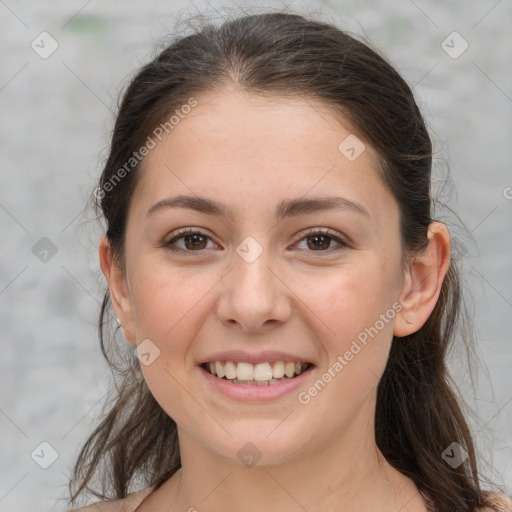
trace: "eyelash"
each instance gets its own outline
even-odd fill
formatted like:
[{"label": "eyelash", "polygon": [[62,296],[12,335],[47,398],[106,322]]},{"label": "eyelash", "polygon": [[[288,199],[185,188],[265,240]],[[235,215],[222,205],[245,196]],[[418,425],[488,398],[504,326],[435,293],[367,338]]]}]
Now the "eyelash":
[{"label": "eyelash", "polygon": [[[348,243],[336,235],[330,230],[326,228],[322,229],[313,228],[306,232],[294,245],[306,239],[316,235],[323,235],[339,243],[339,247],[334,249],[330,248],[325,250],[320,250],[316,251],[312,250],[306,250],[306,252],[315,253],[330,253],[348,246]],[[172,252],[180,252],[191,253],[195,252],[200,253],[208,249],[190,250],[173,247],[176,241],[186,236],[197,235],[207,238],[211,240],[211,237],[199,230],[191,228],[185,228],[177,231],[174,237],[162,245]]]}]

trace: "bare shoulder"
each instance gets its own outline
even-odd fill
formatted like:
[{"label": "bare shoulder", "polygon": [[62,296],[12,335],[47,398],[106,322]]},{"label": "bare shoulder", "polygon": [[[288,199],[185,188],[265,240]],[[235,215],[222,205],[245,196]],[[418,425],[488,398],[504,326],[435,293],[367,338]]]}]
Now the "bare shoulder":
[{"label": "bare shoulder", "polygon": [[99,501],[87,506],[77,509],[69,510],[66,512],[134,512],[135,510],[146,497],[150,494],[154,487],[150,487],[130,494],[126,498],[104,501]]},{"label": "bare shoulder", "polygon": [[485,493],[487,506],[477,508],[474,512],[512,512],[512,499],[504,493],[491,492],[487,491]]},{"label": "bare shoulder", "polygon": [[125,503],[126,499],[119,499],[121,500],[105,501],[97,502],[87,506],[76,509],[69,510],[66,512],[122,512],[126,508]]}]

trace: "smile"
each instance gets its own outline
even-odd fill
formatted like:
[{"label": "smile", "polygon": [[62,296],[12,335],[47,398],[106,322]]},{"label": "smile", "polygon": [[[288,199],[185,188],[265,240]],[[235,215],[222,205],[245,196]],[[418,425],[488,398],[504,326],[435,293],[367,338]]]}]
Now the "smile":
[{"label": "smile", "polygon": [[202,367],[209,373],[214,376],[234,384],[239,384],[251,386],[265,386],[278,384],[285,381],[293,379],[300,375],[310,367],[310,363],[285,361],[263,362],[255,364],[247,362],[221,361],[203,363]]}]

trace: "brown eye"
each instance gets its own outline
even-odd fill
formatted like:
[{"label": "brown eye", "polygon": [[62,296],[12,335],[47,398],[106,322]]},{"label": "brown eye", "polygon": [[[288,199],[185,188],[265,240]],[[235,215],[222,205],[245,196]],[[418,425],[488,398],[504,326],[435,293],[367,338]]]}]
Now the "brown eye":
[{"label": "brown eye", "polygon": [[199,234],[194,234],[192,235],[187,235],[183,237],[183,238],[185,242],[185,247],[192,250],[195,249],[202,249],[206,248],[206,243],[205,245],[206,237],[203,236]]},{"label": "brown eye", "polygon": [[[198,252],[208,248],[207,244],[210,239],[209,237],[201,232],[190,229],[186,229],[181,231],[174,237],[164,244],[166,248],[172,251]],[[179,246],[177,242],[180,241],[183,240],[183,244]]]},{"label": "brown eye", "polygon": [[308,243],[308,247],[312,249],[328,249],[332,240],[332,238],[327,235],[314,235],[308,237],[307,236],[308,240],[312,241],[312,243]]},{"label": "brown eye", "polygon": [[[199,231],[188,228],[181,231],[174,237],[164,244],[165,247],[174,252],[182,251],[183,252],[199,252],[208,248],[208,241],[211,241],[210,237]],[[318,252],[316,253],[330,252],[348,246],[341,238],[325,231],[316,230],[311,232],[301,239],[298,245],[306,240],[306,249],[302,249],[308,252]],[[339,246],[332,248],[331,246],[334,241]]]},{"label": "brown eye", "polygon": [[[340,238],[332,234],[328,234],[328,231],[323,230],[323,231],[316,230],[311,232],[301,240],[299,244],[306,240],[306,251],[311,252],[331,252],[329,249],[337,250],[346,246],[347,244]],[[333,241],[337,243],[339,247],[335,248],[330,247]]]}]

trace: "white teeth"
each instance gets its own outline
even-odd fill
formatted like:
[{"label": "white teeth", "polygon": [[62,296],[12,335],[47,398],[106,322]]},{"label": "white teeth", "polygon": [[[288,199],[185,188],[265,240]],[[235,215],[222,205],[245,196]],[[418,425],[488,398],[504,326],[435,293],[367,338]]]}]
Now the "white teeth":
[{"label": "white teeth", "polygon": [[221,362],[217,361],[216,363],[215,361],[216,373],[219,378],[221,378],[225,376],[225,371],[224,366]]},{"label": "white teeth", "polygon": [[272,379],[272,368],[269,362],[265,362],[263,363],[259,363],[254,366],[254,380],[261,381],[267,381]]},{"label": "white teeth", "polygon": [[285,365],[283,361],[276,361],[273,366],[273,376],[276,380],[277,379],[284,377],[285,369]]},{"label": "white teeth", "polygon": [[237,375],[237,368],[234,362],[228,361],[227,361],[225,365],[225,377],[228,379],[236,379]]},{"label": "white teeth", "polygon": [[281,378],[283,379],[272,379],[268,381],[258,381],[254,380],[250,381],[245,381],[247,380],[240,381],[236,379],[229,381],[236,384],[239,384],[251,386],[264,386],[276,384],[284,381],[289,380],[291,380],[286,377]]},{"label": "white teeth", "polygon": [[291,362],[287,362],[285,365],[285,375],[290,378],[295,374],[295,370],[296,368],[295,363]]},{"label": "white teeth", "polygon": [[[252,364],[243,362],[239,362],[237,367],[236,374],[238,380],[254,380],[254,368]],[[223,363],[217,362],[216,364],[218,365]],[[217,373],[218,378],[222,376]]]},{"label": "white teeth", "polygon": [[219,361],[210,362],[205,365],[211,374],[221,378],[225,378],[236,383],[243,381],[242,383],[255,383],[253,385],[265,385],[268,383],[276,383],[293,377],[299,374],[307,365],[306,363],[277,361],[273,363],[265,362],[259,363],[254,365],[246,362]]}]

